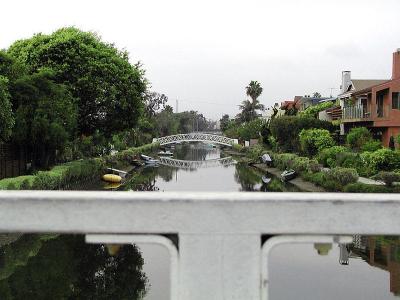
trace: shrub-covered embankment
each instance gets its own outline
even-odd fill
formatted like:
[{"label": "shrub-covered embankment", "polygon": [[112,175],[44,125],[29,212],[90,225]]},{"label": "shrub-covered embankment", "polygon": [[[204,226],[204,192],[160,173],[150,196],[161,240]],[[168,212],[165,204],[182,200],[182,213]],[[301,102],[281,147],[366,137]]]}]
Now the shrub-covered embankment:
[{"label": "shrub-covered embankment", "polygon": [[105,168],[107,166],[111,164],[114,166],[119,165],[126,165],[134,159],[138,155],[142,153],[148,153],[159,147],[159,144],[149,144],[139,147],[132,148],[119,152],[115,155],[89,159],[78,160],[62,164],[54,167],[48,171],[40,171],[33,175],[22,176],[0,180],[0,190],[51,190],[66,189],[72,185],[83,180],[88,181],[98,178]]}]

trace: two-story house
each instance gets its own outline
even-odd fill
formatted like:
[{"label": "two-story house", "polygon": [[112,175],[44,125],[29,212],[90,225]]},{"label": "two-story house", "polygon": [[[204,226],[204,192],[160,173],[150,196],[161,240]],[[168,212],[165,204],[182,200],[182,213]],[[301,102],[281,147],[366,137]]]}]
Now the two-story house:
[{"label": "two-story house", "polygon": [[400,48],[393,55],[392,80],[378,80],[371,85],[373,81],[369,81],[368,86],[360,87],[352,91],[351,94],[344,97],[347,93],[342,93],[339,97],[341,100],[341,105],[343,109],[342,118],[342,125],[344,133],[348,132],[350,128],[362,126],[368,127],[373,133],[376,138],[379,138],[384,146],[389,146],[390,136],[397,137],[400,133]]}]

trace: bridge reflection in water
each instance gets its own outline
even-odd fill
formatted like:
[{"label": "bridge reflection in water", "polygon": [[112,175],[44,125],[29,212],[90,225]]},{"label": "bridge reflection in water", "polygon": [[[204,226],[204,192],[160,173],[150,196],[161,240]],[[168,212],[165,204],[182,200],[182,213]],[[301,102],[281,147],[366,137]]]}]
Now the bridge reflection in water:
[{"label": "bridge reflection in water", "polygon": [[192,160],[181,160],[168,157],[160,157],[159,162],[160,160],[160,164],[167,166],[188,169],[193,169],[211,167],[227,166],[232,165],[238,163],[231,157],[227,157],[214,159],[202,160],[190,161]]}]

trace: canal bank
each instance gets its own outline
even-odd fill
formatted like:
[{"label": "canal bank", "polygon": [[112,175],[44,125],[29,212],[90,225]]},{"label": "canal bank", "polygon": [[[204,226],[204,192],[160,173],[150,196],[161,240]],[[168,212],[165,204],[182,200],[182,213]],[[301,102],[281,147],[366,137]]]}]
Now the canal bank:
[{"label": "canal bank", "polygon": [[[314,184],[305,180],[298,176],[296,178],[290,181],[290,183],[294,185],[302,191],[305,192],[326,192],[326,190],[321,187]],[[254,167],[261,170],[272,174],[276,176],[276,177],[280,177],[280,175],[282,171],[276,168],[266,166],[265,164],[255,164]]]}]

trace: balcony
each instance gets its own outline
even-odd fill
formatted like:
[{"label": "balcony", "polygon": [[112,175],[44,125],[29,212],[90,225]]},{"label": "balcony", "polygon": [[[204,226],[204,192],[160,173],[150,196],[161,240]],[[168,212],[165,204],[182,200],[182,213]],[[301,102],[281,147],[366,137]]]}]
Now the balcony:
[{"label": "balcony", "polygon": [[369,110],[367,106],[361,105],[354,105],[350,106],[347,106],[343,108],[343,113],[342,120],[346,122],[347,121],[352,121],[350,122],[359,121],[370,121],[371,119],[371,113],[370,108]]}]

